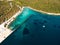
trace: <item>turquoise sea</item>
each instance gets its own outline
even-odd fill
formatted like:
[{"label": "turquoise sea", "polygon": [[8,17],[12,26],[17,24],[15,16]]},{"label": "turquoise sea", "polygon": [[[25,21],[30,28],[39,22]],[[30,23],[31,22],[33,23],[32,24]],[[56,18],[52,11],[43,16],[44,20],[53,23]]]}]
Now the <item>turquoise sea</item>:
[{"label": "turquoise sea", "polygon": [[10,29],[15,31],[5,39],[1,44],[2,45],[60,45],[60,16],[52,15],[47,14],[40,12],[38,12],[29,8],[25,7],[22,12],[22,13],[18,15],[14,21],[10,23],[11,24],[7,27]]}]

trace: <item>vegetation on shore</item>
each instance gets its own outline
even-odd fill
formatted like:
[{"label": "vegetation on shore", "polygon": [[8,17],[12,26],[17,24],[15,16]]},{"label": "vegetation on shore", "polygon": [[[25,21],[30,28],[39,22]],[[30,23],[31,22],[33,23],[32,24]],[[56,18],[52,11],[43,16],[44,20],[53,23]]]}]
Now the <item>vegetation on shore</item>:
[{"label": "vegetation on shore", "polygon": [[[20,6],[29,6],[35,9],[44,11],[52,13],[60,13],[60,0],[15,0],[13,1],[18,2]],[[20,2],[21,3],[19,3],[19,2]]]},{"label": "vegetation on shore", "polygon": [[0,24],[4,22],[13,16],[19,9],[15,4],[13,1],[12,4],[13,5],[11,8],[10,2],[4,1],[0,1]]},{"label": "vegetation on shore", "polygon": [[[19,0],[7,1],[3,0],[5,1],[0,1],[0,24],[5,21],[12,17],[19,9],[16,5],[19,5],[20,7],[27,6],[31,7],[35,9],[40,10],[51,13],[60,13],[60,0]],[[12,7],[11,8],[10,1],[12,3]]]}]

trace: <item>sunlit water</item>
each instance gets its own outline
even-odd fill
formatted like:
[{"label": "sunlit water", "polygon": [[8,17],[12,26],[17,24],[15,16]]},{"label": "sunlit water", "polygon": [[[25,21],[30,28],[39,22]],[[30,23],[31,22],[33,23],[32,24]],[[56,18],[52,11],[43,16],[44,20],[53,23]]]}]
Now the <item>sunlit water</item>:
[{"label": "sunlit water", "polygon": [[33,10],[29,8],[24,8],[23,12],[17,16],[15,20],[10,24],[8,28],[13,29],[11,30],[15,30],[7,39],[2,42],[2,45],[60,45],[60,16],[58,16],[50,15],[39,12]]}]

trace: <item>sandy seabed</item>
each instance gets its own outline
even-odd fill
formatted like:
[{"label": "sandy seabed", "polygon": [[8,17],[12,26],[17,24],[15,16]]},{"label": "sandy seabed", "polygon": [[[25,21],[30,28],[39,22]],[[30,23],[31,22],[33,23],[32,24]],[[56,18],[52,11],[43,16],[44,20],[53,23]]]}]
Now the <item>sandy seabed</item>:
[{"label": "sandy seabed", "polygon": [[[8,20],[1,24],[0,27],[0,43],[10,35],[13,31],[7,28],[10,23],[21,13],[24,7],[23,6],[20,12],[20,10]],[[60,15],[60,13],[50,13],[39,10],[34,9],[28,6],[28,8],[35,10],[39,12],[40,12],[51,15]],[[4,27],[5,24],[7,24],[7,27]]]}]

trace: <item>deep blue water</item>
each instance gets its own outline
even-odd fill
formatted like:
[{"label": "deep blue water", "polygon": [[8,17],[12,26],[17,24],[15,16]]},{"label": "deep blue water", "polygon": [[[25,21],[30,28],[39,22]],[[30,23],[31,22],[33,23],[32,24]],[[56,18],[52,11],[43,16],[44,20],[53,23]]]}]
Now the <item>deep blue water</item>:
[{"label": "deep blue water", "polygon": [[33,10],[29,8],[24,8],[23,12],[16,17],[16,18],[9,26],[10,29],[15,30],[10,36],[1,43],[1,45],[60,45],[60,16],[58,16],[50,15],[39,12]]}]

